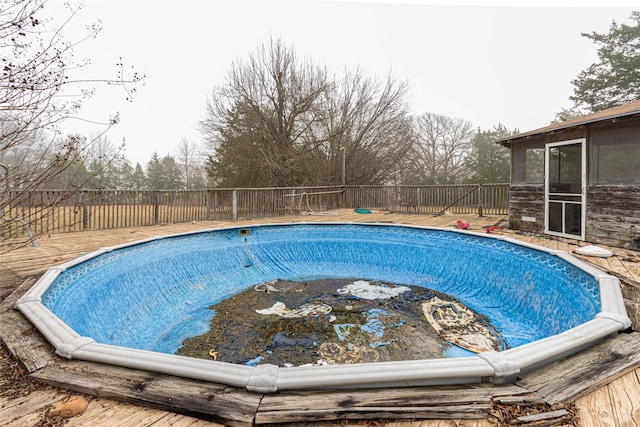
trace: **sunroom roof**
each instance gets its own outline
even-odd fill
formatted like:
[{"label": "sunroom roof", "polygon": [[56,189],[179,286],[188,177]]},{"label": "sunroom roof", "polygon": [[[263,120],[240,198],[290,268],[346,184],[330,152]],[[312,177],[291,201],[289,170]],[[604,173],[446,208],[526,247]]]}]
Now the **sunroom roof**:
[{"label": "sunroom roof", "polygon": [[507,147],[514,141],[521,139],[528,138],[542,134],[590,124],[610,120],[637,115],[640,115],[640,100],[626,104],[599,111],[595,113],[570,119],[562,122],[504,138],[495,142]]}]

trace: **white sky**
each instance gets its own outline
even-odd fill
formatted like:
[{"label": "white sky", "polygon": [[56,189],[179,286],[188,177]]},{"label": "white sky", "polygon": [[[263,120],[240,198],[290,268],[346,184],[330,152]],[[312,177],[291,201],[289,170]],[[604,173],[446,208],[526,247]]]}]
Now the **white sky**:
[{"label": "white sky", "polygon": [[[403,1],[263,1],[87,0],[80,17],[74,20],[75,26],[101,20],[103,28],[97,39],[84,42],[76,48],[77,56],[91,58],[91,68],[82,72],[84,76],[114,78],[119,57],[138,71],[147,74],[146,84],[139,87],[133,103],[127,103],[117,87],[97,85],[95,96],[86,101],[79,116],[83,119],[103,121],[116,112],[120,112],[120,123],[106,135],[115,146],[126,140],[125,156],[134,164],[139,161],[144,167],[154,150],[160,155],[176,154],[176,146],[183,137],[200,143],[196,124],[203,118],[207,96],[215,86],[223,85],[232,61],[245,58],[271,36],[293,46],[299,57],[306,57],[336,73],[360,66],[366,75],[383,78],[389,73],[409,83],[411,107],[416,114],[428,112],[469,120],[477,129],[488,130],[501,122],[509,129],[530,130],[547,125],[562,108],[571,108],[572,79],[596,60],[596,45],[580,33],[607,33],[612,21],[627,23],[632,8],[630,2],[607,1],[608,7],[582,1],[580,8],[564,0],[520,2],[518,7],[504,6],[517,1]],[[76,131],[88,135],[97,131],[83,121],[73,120],[64,125],[65,132]],[[45,9],[45,14],[55,15],[63,3],[56,1]]]}]

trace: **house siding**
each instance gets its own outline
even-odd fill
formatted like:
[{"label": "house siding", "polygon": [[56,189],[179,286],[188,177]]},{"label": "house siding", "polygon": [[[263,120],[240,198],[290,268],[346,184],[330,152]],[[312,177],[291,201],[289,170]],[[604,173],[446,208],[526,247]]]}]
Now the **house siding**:
[{"label": "house siding", "polygon": [[528,232],[540,233],[544,231],[544,185],[524,185],[522,186],[511,186],[509,194],[509,227],[513,229]]},{"label": "house siding", "polygon": [[593,185],[587,187],[586,241],[635,250],[640,250],[640,185],[622,186]]},{"label": "house siding", "polygon": [[[585,230],[585,240],[589,242],[636,250],[640,250],[640,185],[630,186],[612,186],[595,185],[587,187],[587,208]],[[544,186],[530,186],[514,186],[510,187],[509,204],[509,225],[511,229],[527,232],[544,233]]]}]

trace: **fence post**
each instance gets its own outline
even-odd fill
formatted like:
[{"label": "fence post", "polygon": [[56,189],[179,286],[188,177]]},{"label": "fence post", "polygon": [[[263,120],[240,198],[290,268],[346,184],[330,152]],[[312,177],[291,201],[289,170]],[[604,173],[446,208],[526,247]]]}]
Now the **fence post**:
[{"label": "fence post", "polygon": [[87,206],[86,201],[85,192],[81,190],[79,193],[79,204],[81,205],[82,209],[82,229],[86,231],[89,227],[89,210]]},{"label": "fence post", "polygon": [[211,198],[212,190],[207,190],[206,194],[205,209],[205,216],[206,220],[211,220],[211,214],[210,216],[211,210],[211,203],[212,205]]},{"label": "fence post", "polygon": [[237,191],[235,188],[232,192],[232,220],[235,221],[237,220]]},{"label": "fence post", "polygon": [[482,204],[483,194],[483,188],[482,184],[478,184],[478,216],[481,217],[483,216],[483,208]]},{"label": "fence post", "polygon": [[158,191],[154,191],[153,194],[153,207],[154,225],[157,225],[159,222],[159,195]]}]

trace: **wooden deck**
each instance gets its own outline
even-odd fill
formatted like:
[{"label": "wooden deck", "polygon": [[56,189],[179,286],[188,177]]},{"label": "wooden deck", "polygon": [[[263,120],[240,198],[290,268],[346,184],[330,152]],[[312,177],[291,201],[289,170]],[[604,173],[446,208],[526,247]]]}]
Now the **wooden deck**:
[{"label": "wooden deck", "polygon": [[[502,386],[484,385],[330,392],[282,393],[264,396],[226,387],[215,387],[122,368],[111,368],[80,361],[60,361],[46,343],[37,348],[31,345],[29,324],[18,312],[10,308],[13,301],[49,267],[103,247],[154,236],[210,228],[261,223],[298,222],[390,222],[454,228],[457,218],[469,223],[472,231],[482,231],[490,225],[506,225],[506,218],[501,216],[445,215],[439,217],[390,213],[378,211],[366,216],[345,209],[326,215],[292,216],[240,222],[204,222],[101,231],[56,234],[38,240],[38,247],[27,247],[2,255],[0,268],[0,336],[12,352],[26,354],[26,364],[33,379],[60,387],[42,388],[17,398],[0,397],[0,426],[29,426],[43,423],[49,406],[73,394],[62,387],[95,396],[84,413],[67,421],[66,426],[126,425],[131,426],[222,426],[211,420],[238,425],[294,422],[298,425],[327,425],[331,420],[342,419],[340,425],[357,424],[359,419],[387,420],[384,425],[398,427],[475,426],[506,425],[507,421],[499,421],[503,410],[523,414],[527,405],[534,407],[538,401],[551,404],[543,414],[521,419],[520,425],[628,426],[640,424],[640,333],[635,332],[621,335],[581,354],[526,375],[515,384]],[[637,305],[640,300],[640,253],[610,247],[616,255],[610,258],[581,258],[623,279],[629,314],[637,327]],[[194,395],[217,401],[214,409],[203,406],[202,411],[212,410],[212,416],[173,413],[160,398],[175,386],[176,399],[184,389],[191,389]],[[534,235],[524,235],[505,229],[502,233],[539,245],[572,252],[577,246],[575,241]],[[243,408],[260,407],[257,413],[243,413]]]}]

